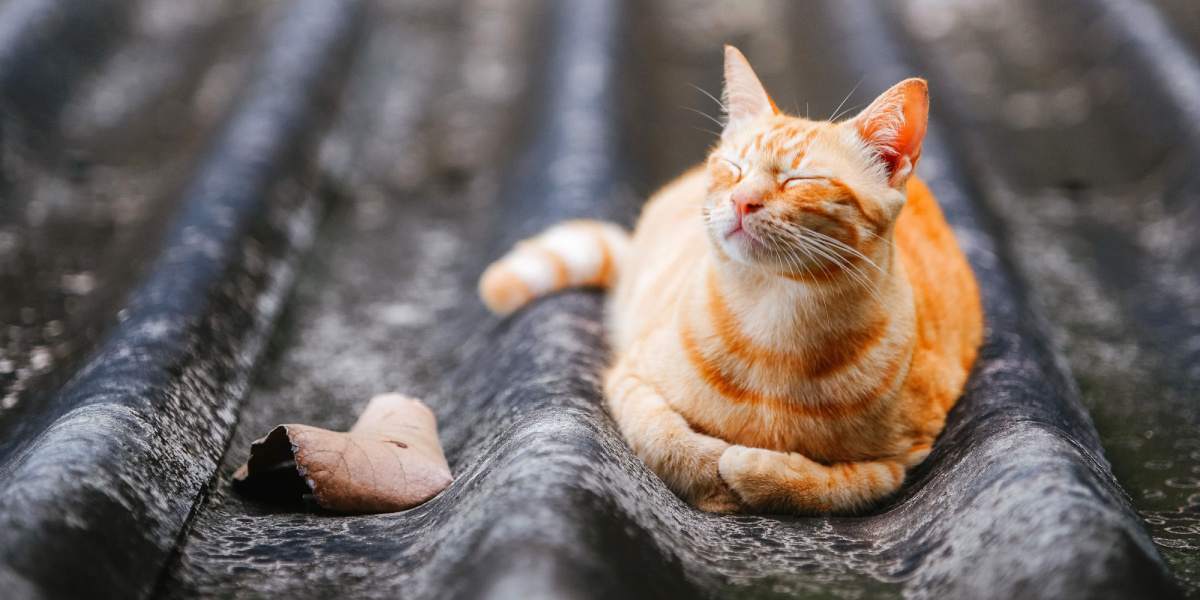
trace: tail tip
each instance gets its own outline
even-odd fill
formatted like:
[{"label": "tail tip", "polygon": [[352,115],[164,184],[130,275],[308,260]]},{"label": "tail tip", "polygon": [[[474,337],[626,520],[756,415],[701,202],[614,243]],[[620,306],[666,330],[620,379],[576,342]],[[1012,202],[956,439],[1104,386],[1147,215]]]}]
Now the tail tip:
[{"label": "tail tip", "polygon": [[497,263],[489,267],[480,278],[479,289],[480,298],[490,311],[499,316],[507,316],[529,301],[532,295],[527,285],[512,271]]}]

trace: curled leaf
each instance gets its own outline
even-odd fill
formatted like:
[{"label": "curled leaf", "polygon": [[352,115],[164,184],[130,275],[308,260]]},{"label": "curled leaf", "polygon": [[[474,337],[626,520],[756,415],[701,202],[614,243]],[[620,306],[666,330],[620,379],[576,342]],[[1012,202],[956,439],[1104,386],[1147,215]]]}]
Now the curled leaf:
[{"label": "curled leaf", "polygon": [[336,432],[305,425],[287,424],[278,426],[251,446],[250,458],[234,475],[235,487],[249,495],[276,501],[310,498],[326,510],[350,513],[392,512],[407,509],[427,501],[450,484],[452,477],[437,436],[436,419],[430,410],[420,401],[397,394],[388,394],[374,397],[349,432]]}]

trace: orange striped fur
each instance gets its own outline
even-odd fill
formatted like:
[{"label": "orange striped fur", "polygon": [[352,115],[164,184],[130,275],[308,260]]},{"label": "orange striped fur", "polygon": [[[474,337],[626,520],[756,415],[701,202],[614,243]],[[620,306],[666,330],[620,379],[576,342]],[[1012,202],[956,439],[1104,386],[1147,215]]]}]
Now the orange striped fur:
[{"label": "orange striped fur", "polygon": [[645,207],[631,239],[614,225],[583,221],[567,222],[523,243],[488,269],[479,286],[484,301],[496,312],[506,315],[534,297],[569,286],[596,285],[609,288],[608,329],[615,357],[604,386],[608,408],[633,450],[679,495],[700,508],[713,511],[845,512],[859,510],[899,489],[907,469],[924,460],[964,386],[982,337],[982,311],[974,277],[932,194],[912,173],[919,159],[929,104],[925,81],[910,79],[894,86],[854,119],[839,123],[816,122],[780,113],[739,51],[726,48],[726,100],[729,123],[707,161],[660,190]]}]

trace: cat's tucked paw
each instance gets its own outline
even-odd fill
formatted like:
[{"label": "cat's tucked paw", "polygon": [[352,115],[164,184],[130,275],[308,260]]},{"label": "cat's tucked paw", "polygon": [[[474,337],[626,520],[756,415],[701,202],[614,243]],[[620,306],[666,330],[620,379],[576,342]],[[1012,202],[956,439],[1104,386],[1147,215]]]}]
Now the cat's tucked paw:
[{"label": "cat's tucked paw", "polygon": [[770,486],[769,475],[771,459],[772,451],[733,445],[726,449],[719,460],[718,471],[721,479],[742,501],[751,506],[756,506],[765,486]]},{"label": "cat's tucked paw", "polygon": [[745,507],[734,493],[726,486],[722,485],[720,489],[709,494],[704,497],[696,499],[692,502],[696,508],[705,512],[726,514],[739,512],[745,509]]},{"label": "cat's tucked paw", "polygon": [[[757,511],[780,510],[796,510],[802,507],[797,504],[798,496],[807,496],[805,488],[810,487],[811,481],[806,469],[797,469],[814,463],[799,455],[735,445],[725,450],[720,459],[718,469],[720,477],[738,497],[744,506]],[[804,501],[804,509],[811,508]]]},{"label": "cat's tucked paw", "polygon": [[718,469],[723,480],[728,484],[736,488],[740,485],[752,484],[763,477],[766,472],[770,470],[776,461],[772,457],[778,457],[779,453],[775,451],[738,445],[730,445],[722,454],[719,460]]},{"label": "cat's tucked paw", "polygon": [[703,511],[717,513],[728,513],[739,512],[745,508],[737,496],[720,476],[718,467],[720,459],[730,446],[727,442],[706,436],[695,436],[696,453],[699,458],[697,468],[698,473],[703,474],[700,478],[690,482],[691,504]]}]

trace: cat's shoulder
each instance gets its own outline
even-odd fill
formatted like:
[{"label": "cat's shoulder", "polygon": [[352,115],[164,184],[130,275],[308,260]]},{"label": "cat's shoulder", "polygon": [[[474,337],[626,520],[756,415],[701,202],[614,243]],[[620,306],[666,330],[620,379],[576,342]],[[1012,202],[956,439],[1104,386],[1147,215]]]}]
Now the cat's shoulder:
[{"label": "cat's shoulder", "polygon": [[643,218],[654,213],[676,213],[682,211],[686,211],[690,214],[694,213],[703,203],[707,193],[707,173],[703,164],[693,167],[669,182],[652,195],[643,210]]},{"label": "cat's shoulder", "polygon": [[705,165],[702,163],[689,169],[666,184],[653,195],[652,199],[657,199],[663,197],[682,197],[694,200],[702,200],[707,192],[707,176]]}]

